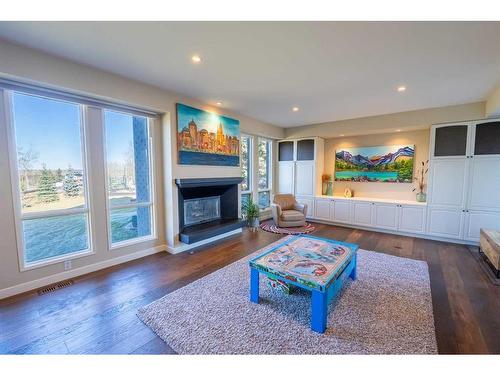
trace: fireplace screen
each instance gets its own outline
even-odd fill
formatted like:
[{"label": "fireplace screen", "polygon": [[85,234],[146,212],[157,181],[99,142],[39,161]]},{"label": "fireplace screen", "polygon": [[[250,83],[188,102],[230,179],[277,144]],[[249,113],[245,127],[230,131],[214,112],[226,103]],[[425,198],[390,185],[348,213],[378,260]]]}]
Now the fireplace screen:
[{"label": "fireplace screen", "polygon": [[215,196],[213,197],[198,198],[192,199],[188,199],[184,201],[184,225],[186,226],[193,225],[218,219],[220,218],[220,196]]}]

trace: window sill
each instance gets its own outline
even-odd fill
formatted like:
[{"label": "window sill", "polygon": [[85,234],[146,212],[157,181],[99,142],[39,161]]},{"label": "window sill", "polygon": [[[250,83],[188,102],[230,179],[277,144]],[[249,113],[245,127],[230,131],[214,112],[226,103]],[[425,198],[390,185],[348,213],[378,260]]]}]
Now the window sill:
[{"label": "window sill", "polygon": [[157,236],[151,235],[152,236],[147,236],[134,239],[127,240],[119,242],[115,244],[110,244],[109,247],[110,250],[114,250],[119,249],[130,246],[143,243],[145,242],[157,240]]},{"label": "window sill", "polygon": [[64,262],[64,261],[76,259],[96,254],[92,249],[87,249],[85,250],[73,253],[67,254],[57,257],[49,258],[46,260],[42,260],[34,262],[27,264],[22,264],[20,268],[21,272],[29,271],[35,269],[47,266]]}]

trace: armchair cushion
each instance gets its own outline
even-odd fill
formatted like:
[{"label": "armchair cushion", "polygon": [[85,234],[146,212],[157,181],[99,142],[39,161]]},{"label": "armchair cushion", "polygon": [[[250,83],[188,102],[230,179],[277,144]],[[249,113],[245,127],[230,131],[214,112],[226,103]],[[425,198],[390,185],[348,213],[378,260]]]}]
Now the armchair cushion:
[{"label": "armchair cushion", "polygon": [[305,218],[304,214],[302,212],[295,210],[286,210],[282,212],[281,216],[281,220],[286,221],[295,221],[304,220]]}]

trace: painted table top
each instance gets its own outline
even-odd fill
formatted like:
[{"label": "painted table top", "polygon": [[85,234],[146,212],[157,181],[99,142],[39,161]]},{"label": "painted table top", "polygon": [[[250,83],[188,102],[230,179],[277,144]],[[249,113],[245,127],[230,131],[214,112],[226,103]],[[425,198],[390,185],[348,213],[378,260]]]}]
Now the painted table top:
[{"label": "painted table top", "polygon": [[311,289],[322,289],[327,286],[339,276],[353,257],[358,249],[358,245],[331,240],[312,236],[303,235],[299,236],[291,236],[278,244],[274,247],[250,261],[250,266],[270,274],[275,275],[305,286]]}]

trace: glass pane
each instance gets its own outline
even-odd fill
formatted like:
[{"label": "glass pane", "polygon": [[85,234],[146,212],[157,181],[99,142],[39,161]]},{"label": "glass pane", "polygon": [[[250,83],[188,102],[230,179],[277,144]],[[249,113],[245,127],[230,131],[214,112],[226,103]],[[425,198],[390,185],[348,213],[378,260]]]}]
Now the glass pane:
[{"label": "glass pane", "polygon": [[269,178],[270,156],[270,142],[265,140],[259,140],[258,145],[258,163],[259,161],[258,170],[258,185],[259,189],[269,189]]},{"label": "glass pane", "polygon": [[23,233],[25,252],[25,262],[30,263],[85,250],[89,247],[87,218],[87,214],[77,214],[73,215],[69,215],[23,220]]},{"label": "glass pane", "polygon": [[21,194],[22,212],[41,212],[51,210],[67,209],[85,206],[84,182],[85,176],[83,166],[80,106],[77,104],[13,92],[13,115],[17,152],[17,158],[19,173],[19,183]]},{"label": "glass pane", "polygon": [[285,141],[287,142],[282,142],[278,143],[278,153],[279,161],[293,161],[293,142],[289,141]]},{"label": "glass pane", "polygon": [[301,140],[297,142],[297,160],[314,160],[314,140]]},{"label": "glass pane", "polygon": [[241,197],[241,201],[242,211],[245,205],[246,204],[247,204],[250,198],[250,193],[246,193],[248,194],[242,194]]},{"label": "glass pane", "polygon": [[149,152],[148,120],[144,117],[139,117],[111,111],[105,111],[106,146],[107,160],[108,184],[108,193],[111,206],[127,204],[138,202],[150,202],[150,185]]},{"label": "glass pane", "polygon": [[434,156],[458,156],[466,154],[467,134],[467,125],[458,125],[456,126],[448,126],[437,128],[436,127]]},{"label": "glass pane", "polygon": [[258,195],[258,204],[261,209],[264,209],[270,206],[270,192],[259,192]]},{"label": "glass pane", "polygon": [[500,121],[495,121],[476,125],[475,146],[474,155],[485,155],[500,154]]},{"label": "glass pane", "polygon": [[243,180],[241,184],[241,191],[249,191],[251,187],[249,178],[250,174],[250,165],[251,151],[250,138],[242,136],[241,139],[242,140],[241,145],[241,169]]},{"label": "glass pane", "polygon": [[151,213],[150,206],[144,206],[142,207],[137,207],[121,209],[115,209],[111,211],[111,227],[112,243],[120,242],[140,237],[152,235],[151,226]]}]

